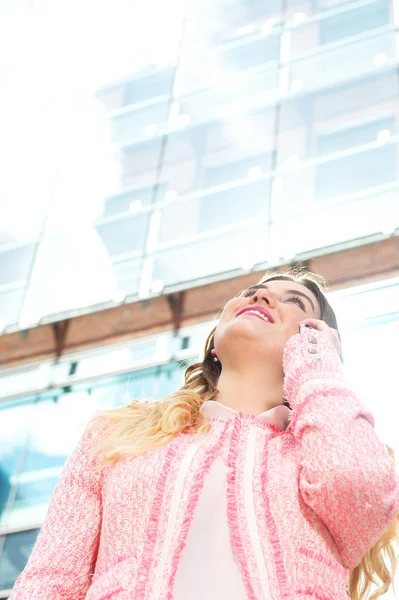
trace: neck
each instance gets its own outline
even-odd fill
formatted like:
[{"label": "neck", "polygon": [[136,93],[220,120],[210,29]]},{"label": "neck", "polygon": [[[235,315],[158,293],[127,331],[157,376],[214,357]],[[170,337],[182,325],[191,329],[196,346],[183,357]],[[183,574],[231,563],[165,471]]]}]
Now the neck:
[{"label": "neck", "polygon": [[218,402],[235,410],[256,416],[270,409],[283,404],[284,400],[283,395],[283,378],[281,373],[271,375],[268,371],[264,369],[260,372],[249,371],[245,372],[234,370],[226,370],[224,366],[217,384],[218,394],[215,398]]}]

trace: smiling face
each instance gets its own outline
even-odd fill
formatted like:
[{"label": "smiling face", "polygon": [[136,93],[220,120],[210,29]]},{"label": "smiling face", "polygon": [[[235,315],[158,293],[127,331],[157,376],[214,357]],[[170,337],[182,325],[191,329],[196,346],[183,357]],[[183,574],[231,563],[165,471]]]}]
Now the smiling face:
[{"label": "smiling face", "polygon": [[[317,299],[313,292],[303,285],[292,281],[284,280],[274,280],[254,285],[232,299],[225,305],[215,332],[214,347],[222,365],[227,361],[233,365],[238,355],[240,361],[249,361],[262,363],[266,360],[281,367],[283,351],[285,344],[291,336],[299,332],[299,322],[307,318],[313,318],[320,319],[320,307]],[[247,313],[238,314],[243,308],[251,308],[256,306],[266,309],[274,319],[274,323],[265,321],[258,316]]]}]

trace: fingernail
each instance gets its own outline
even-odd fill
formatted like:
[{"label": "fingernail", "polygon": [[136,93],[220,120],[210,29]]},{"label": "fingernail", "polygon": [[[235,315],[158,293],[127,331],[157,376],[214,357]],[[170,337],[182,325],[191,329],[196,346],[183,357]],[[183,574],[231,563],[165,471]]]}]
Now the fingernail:
[{"label": "fingernail", "polygon": [[300,327],[300,333],[303,333],[305,330],[305,328],[310,328],[312,327],[308,324],[300,324],[299,329]]}]

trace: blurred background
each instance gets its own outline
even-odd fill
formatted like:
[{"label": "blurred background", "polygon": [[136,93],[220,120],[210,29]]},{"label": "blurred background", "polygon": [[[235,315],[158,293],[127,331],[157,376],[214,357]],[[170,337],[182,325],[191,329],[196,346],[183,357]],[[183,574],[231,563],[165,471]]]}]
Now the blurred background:
[{"label": "blurred background", "polygon": [[30,553],[63,466],[94,410],[126,404],[134,397],[158,399],[181,386],[185,367],[200,358],[205,340],[223,304],[267,270],[298,265],[323,274],[331,285],[328,297],[338,317],[347,374],[360,397],[375,415],[378,436],[399,451],[399,395],[397,381],[399,325],[399,189],[398,121],[399,0],[147,0],[141,3],[130,0],[0,0],[0,598],[7,598]]}]

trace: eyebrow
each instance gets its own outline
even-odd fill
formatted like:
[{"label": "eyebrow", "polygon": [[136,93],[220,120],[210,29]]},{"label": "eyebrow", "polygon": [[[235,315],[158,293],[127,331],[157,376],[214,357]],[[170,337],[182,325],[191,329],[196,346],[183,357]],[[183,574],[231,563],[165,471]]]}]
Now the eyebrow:
[{"label": "eyebrow", "polygon": [[[294,294],[299,295],[307,299],[310,304],[312,308],[314,313],[316,312],[314,304],[310,297],[308,296],[304,293],[300,291],[292,289],[283,290],[285,294]],[[258,289],[260,288],[269,289],[267,285],[265,284],[259,284],[251,286],[245,289]]]}]

